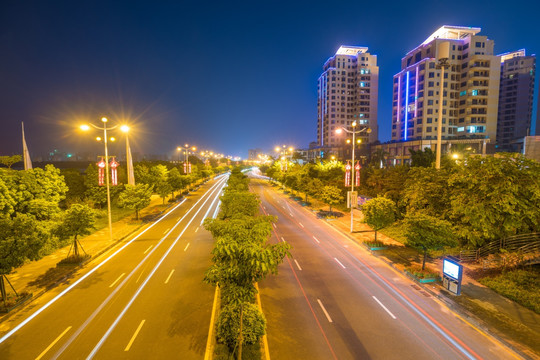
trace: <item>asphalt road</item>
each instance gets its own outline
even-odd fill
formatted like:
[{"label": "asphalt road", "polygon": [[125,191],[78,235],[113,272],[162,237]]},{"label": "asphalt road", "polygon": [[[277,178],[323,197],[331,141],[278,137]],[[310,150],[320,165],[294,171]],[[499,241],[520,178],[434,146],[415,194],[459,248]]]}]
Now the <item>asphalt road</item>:
[{"label": "asphalt road", "polygon": [[291,256],[281,265],[277,276],[270,276],[259,284],[262,307],[268,322],[267,329],[270,356],[274,359],[506,359],[520,358],[488,335],[475,328],[401,274],[372,256],[363,248],[328,224],[297,204],[289,200],[266,183],[256,181],[250,186],[262,199],[261,208],[266,214],[278,216],[278,220],[274,227],[274,241],[286,241],[292,245]]},{"label": "asphalt road", "polygon": [[228,176],[222,176],[206,184],[159,220],[148,226],[131,239],[123,243],[86,266],[79,279],[51,291],[30,308],[14,327],[1,333],[0,344],[0,359],[180,359],[199,359],[204,358],[215,288],[202,282],[205,270],[211,265],[210,254],[213,244],[211,234],[204,230],[201,224],[203,220],[216,214],[222,189]]}]

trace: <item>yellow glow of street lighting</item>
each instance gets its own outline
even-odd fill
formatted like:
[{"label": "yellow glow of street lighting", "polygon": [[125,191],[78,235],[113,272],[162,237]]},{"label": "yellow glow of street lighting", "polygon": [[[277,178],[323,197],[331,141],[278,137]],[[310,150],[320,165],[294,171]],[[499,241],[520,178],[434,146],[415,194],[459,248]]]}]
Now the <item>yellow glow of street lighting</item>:
[{"label": "yellow glow of street lighting", "polygon": [[183,149],[181,147],[177,147],[177,151],[179,151]]},{"label": "yellow glow of street lighting", "polygon": [[351,123],[352,127],[355,127],[357,125],[356,121],[353,121],[352,125]]},{"label": "yellow glow of street lighting", "polygon": [[281,151],[280,150],[280,147],[276,147],[275,150],[277,152]]},{"label": "yellow glow of street lighting", "polygon": [[460,156],[456,153],[455,152],[452,156],[453,159],[458,159],[459,157]]},{"label": "yellow glow of street lighting", "polygon": [[80,129],[84,131],[88,131],[90,128],[88,125],[84,124],[82,125],[80,125]]},{"label": "yellow glow of street lighting", "polygon": [[121,131],[125,133],[129,132],[130,129],[129,126],[125,125],[122,125],[120,128]]},{"label": "yellow glow of street lighting", "polygon": [[291,152],[295,149],[293,147],[289,147],[289,151]]},{"label": "yellow glow of street lighting", "polygon": [[342,129],[340,128],[334,131],[338,134],[341,134],[342,133]]},{"label": "yellow glow of street lighting", "polygon": [[101,121],[105,123],[109,120],[105,117],[102,117]]},{"label": "yellow glow of street lighting", "polygon": [[357,142],[359,144],[363,141],[360,139],[358,139]]},{"label": "yellow glow of street lighting", "polygon": [[347,144],[350,144],[351,142],[350,138],[349,140],[348,138],[346,141]]},{"label": "yellow glow of street lighting", "polygon": [[111,137],[110,140],[112,142],[116,141],[116,138],[115,137]]},{"label": "yellow glow of street lighting", "polygon": [[102,139],[102,138],[98,136],[99,137],[96,137],[97,142],[98,141],[101,141]]},{"label": "yellow glow of street lighting", "polygon": [[331,157],[331,160],[335,160],[335,156],[333,154]]},{"label": "yellow glow of street lighting", "polygon": [[186,143],[185,146],[186,148],[190,146]]},{"label": "yellow glow of street lighting", "polygon": [[192,148],[192,151],[196,151],[197,149],[194,145]]}]

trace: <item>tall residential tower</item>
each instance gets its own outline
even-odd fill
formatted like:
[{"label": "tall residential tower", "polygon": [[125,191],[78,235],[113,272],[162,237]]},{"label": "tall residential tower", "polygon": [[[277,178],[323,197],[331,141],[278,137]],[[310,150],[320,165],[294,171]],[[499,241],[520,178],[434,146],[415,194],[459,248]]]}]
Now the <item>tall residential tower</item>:
[{"label": "tall residential tower", "polygon": [[363,132],[360,137],[364,143],[377,141],[378,137],[377,112],[378,88],[378,81],[379,69],[377,65],[377,56],[369,53],[367,47],[341,46],[335,55],[327,60],[323,68],[323,72],[318,80],[318,115],[317,142],[320,147],[331,148],[336,148],[344,146],[344,134],[339,135],[334,131],[342,127],[349,129],[353,121],[357,120],[356,130],[369,127],[372,133]]},{"label": "tall residential tower", "polygon": [[500,73],[500,57],[493,55],[494,41],[477,34],[482,30],[479,28],[452,26],[442,26],[421,44],[409,52],[402,60],[401,71],[393,77],[393,106],[391,140],[402,141],[424,139],[436,139],[439,102],[440,72],[437,68],[437,56],[441,42],[450,42],[449,62],[450,67],[444,72],[443,115],[442,137],[446,139],[489,138],[493,141],[496,136]]},{"label": "tall residential tower", "polygon": [[535,55],[527,56],[525,50],[523,49],[517,51],[501,54],[501,72],[496,146],[498,151],[521,152],[522,141],[525,136],[531,135],[531,124],[534,95],[535,69]]}]

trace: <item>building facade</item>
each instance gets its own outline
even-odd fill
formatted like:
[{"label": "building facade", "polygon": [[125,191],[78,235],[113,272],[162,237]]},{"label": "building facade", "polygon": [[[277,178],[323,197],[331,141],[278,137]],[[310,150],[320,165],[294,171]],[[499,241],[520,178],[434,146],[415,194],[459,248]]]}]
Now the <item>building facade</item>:
[{"label": "building facade", "polygon": [[318,80],[318,109],[317,142],[318,146],[330,149],[342,148],[345,144],[346,134],[337,134],[336,130],[342,127],[350,130],[353,121],[357,122],[357,130],[370,128],[371,134],[366,131],[359,135],[364,143],[370,143],[378,140],[377,110],[379,69],[377,65],[377,56],[369,53],[367,47],[341,46],[335,55],[328,59],[323,67],[323,71]]},{"label": "building facade", "polygon": [[535,55],[527,56],[525,49],[520,50],[499,55],[501,58],[501,70],[498,114],[497,135],[496,147],[498,151],[521,152],[523,144],[522,139],[526,136],[531,135],[531,128],[534,94],[535,70]]},{"label": "building facade", "polygon": [[[480,28],[449,26],[442,26],[421,44],[409,52],[402,60],[401,71],[393,77],[393,105],[391,137],[392,141],[402,141],[426,139],[437,139],[440,82],[443,80],[442,139],[451,139],[489,138],[493,141],[496,137],[500,74],[500,57],[493,55],[494,41],[482,35],[478,35]],[[449,67],[445,69],[444,79],[440,80],[441,70],[437,68],[439,47],[442,42],[449,42]]]}]

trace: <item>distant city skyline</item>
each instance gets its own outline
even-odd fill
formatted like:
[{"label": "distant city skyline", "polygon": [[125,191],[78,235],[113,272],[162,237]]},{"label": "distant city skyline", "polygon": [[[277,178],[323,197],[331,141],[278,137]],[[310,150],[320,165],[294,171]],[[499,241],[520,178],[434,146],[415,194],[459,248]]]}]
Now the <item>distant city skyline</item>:
[{"label": "distant city skyline", "polygon": [[[322,64],[343,45],[365,46],[378,57],[379,77],[378,121],[380,142],[391,140],[392,112],[392,76],[399,72],[402,57],[442,25],[479,27],[495,44],[494,52],[498,54],[524,48],[532,55],[540,51],[534,2],[518,1],[511,8],[530,10],[508,17],[507,2],[493,1],[489,3],[459,1],[452,3],[421,2],[413,6],[396,1],[365,4],[354,2],[339,1],[329,7],[326,2],[312,1],[257,3],[243,1],[166,4],[98,1],[90,3],[24,1],[3,3],[0,8],[0,45],[4,50],[0,56],[0,124],[0,155],[22,154],[20,123],[24,121],[26,138],[31,156],[56,149],[67,152],[99,151],[91,136],[78,133],[75,128],[83,121],[98,122],[101,116],[109,116],[112,125],[128,118],[133,130],[129,138],[133,151],[143,154],[174,154],[177,146],[186,143],[234,156],[247,157],[251,148],[271,149],[283,143],[304,149],[317,138],[317,80],[322,71]],[[347,14],[359,14],[361,20],[346,20]],[[538,114],[536,102],[532,114]],[[539,98],[536,84],[535,101]]]}]

